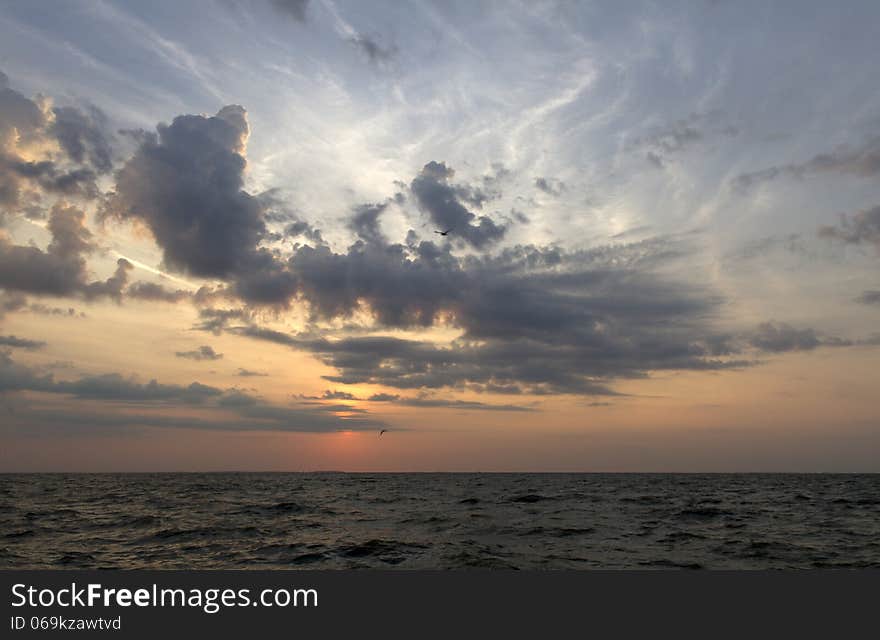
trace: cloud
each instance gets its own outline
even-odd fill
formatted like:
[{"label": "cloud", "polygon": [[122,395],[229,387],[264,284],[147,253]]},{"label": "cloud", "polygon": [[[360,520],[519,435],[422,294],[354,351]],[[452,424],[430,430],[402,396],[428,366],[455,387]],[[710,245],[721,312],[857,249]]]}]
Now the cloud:
[{"label": "cloud", "polygon": [[394,394],[382,393],[378,393],[372,395],[367,398],[368,401],[379,402],[391,402],[397,400],[401,396]]},{"label": "cloud", "polygon": [[[531,412],[537,409],[521,405],[503,404],[493,404],[476,401],[456,400],[437,398],[422,394],[415,397],[402,397],[395,394],[380,393],[369,396],[365,401],[392,403],[403,406],[426,408],[444,408],[475,411]],[[327,390],[320,396],[303,396],[303,399],[312,400],[339,400],[356,401],[361,399],[348,392],[336,390],[332,391]],[[347,405],[335,405],[335,409],[350,410],[356,409]]]},{"label": "cloud", "polygon": [[[201,309],[198,328],[217,333],[226,331],[310,351],[340,373],[328,379],[338,383],[371,382],[398,388],[466,387],[479,391],[611,394],[610,382],[620,378],[645,376],[654,370],[724,368],[744,364],[720,359],[708,319],[719,305],[717,296],[699,287],[654,276],[653,269],[690,251],[682,242],[664,238],[577,251],[535,246],[513,246],[493,254],[458,256],[452,253],[455,242],[418,242],[411,233],[406,244],[390,243],[380,230],[380,217],[390,202],[358,206],[348,224],[359,238],[341,253],[322,242],[295,246],[287,256],[260,244],[270,237],[267,221],[286,223],[288,234],[320,234],[284,209],[273,189],[256,197],[243,190],[248,124],[243,107],[227,105],[213,117],[185,115],[143,137],[136,153],[116,174],[117,184],[103,214],[146,223],[162,250],[167,268],[227,281],[223,293],[253,305],[288,306],[293,299],[307,306],[312,324],[368,314],[374,327],[406,328],[451,325],[461,330],[461,336],[450,345],[368,336],[335,341],[287,334],[256,325],[249,309]],[[465,205],[478,207],[494,195],[506,171],[498,164],[479,187],[453,183],[454,171],[444,163],[432,161],[409,183],[413,197],[438,227],[454,228],[453,237],[481,250],[503,238],[507,229],[485,216],[476,217]],[[177,299],[180,295],[138,283],[130,288],[132,296]],[[693,135],[677,129],[654,143],[671,150]]]},{"label": "cloud", "polygon": [[80,197],[86,199],[93,199],[97,197],[99,192],[95,182],[97,175],[89,168],[78,168],[67,171],[60,168],[55,162],[47,160],[37,162],[5,159],[0,159],[0,171],[33,181],[37,185],[46,192],[59,194],[70,197]]},{"label": "cloud", "polygon": [[736,266],[745,261],[763,257],[774,253],[781,252],[810,256],[811,254],[801,234],[797,233],[765,236],[748,242],[723,256],[724,263],[731,266]]},{"label": "cloud", "polygon": [[835,337],[826,337],[818,334],[813,328],[797,329],[786,323],[766,322],[761,324],[747,336],[750,344],[754,347],[764,351],[776,353],[794,351],[810,351],[822,346],[851,346],[853,342]]},{"label": "cloud", "polygon": [[23,308],[27,305],[27,298],[23,295],[17,292],[10,292],[0,289],[0,319],[2,319],[7,313],[17,311]]},{"label": "cloud", "polygon": [[358,240],[344,253],[335,253],[328,247],[301,247],[290,259],[288,268],[297,281],[301,300],[308,303],[314,322],[350,317],[357,311],[370,311],[377,326],[404,328],[450,324],[461,330],[461,336],[449,346],[385,336],[360,336],[331,340],[304,334],[298,336],[259,326],[242,313],[202,310],[203,320],[196,328],[234,333],[314,353],[340,373],[327,379],[341,384],[372,383],[398,388],[468,387],[478,391],[550,393],[612,394],[609,384],[613,379],[644,376],[657,369],[719,369],[747,364],[718,358],[718,337],[708,322],[721,299],[701,287],[660,278],[651,272],[656,266],[689,254],[682,240],[655,239],[578,251],[528,246],[511,247],[493,256],[454,257],[448,244],[379,245]]},{"label": "cloud", "polygon": [[427,397],[416,397],[394,400],[396,404],[407,406],[425,408],[441,408],[474,411],[524,412],[532,412],[537,410],[535,408],[519,405],[507,404],[492,404],[476,401],[454,400],[450,400]]},{"label": "cloud", "polygon": [[175,303],[191,297],[191,293],[181,289],[172,290],[167,288],[160,284],[142,281],[131,284],[125,291],[125,296],[128,298],[152,301],[160,301],[164,302]]},{"label": "cloud", "polygon": [[880,251],[880,205],[849,216],[843,215],[840,226],[824,226],[819,229],[819,237],[838,239],[848,244],[874,244]]},{"label": "cloud", "polygon": [[72,160],[78,163],[88,162],[98,173],[108,173],[112,168],[112,149],[107,116],[95,106],[90,106],[84,111],[70,105],[53,109],[54,120],[49,128],[50,133],[56,138]]},{"label": "cloud", "polygon": [[860,177],[871,177],[880,176],[880,136],[870,139],[858,147],[843,146],[831,152],[818,154],[806,162],[777,165],[753,172],[741,174],[732,180],[735,187],[744,191],[758,184],[774,180],[780,177],[801,178],[807,175],[827,172],[852,175]]},{"label": "cloud", "polygon": [[648,151],[645,156],[647,161],[655,167],[661,169],[665,167],[665,163],[662,157],[657,153],[653,151]]},{"label": "cloud", "polygon": [[278,10],[283,13],[302,23],[306,22],[307,16],[307,8],[310,0],[270,0],[272,5]]},{"label": "cloud", "polygon": [[250,370],[243,368],[239,368],[236,375],[240,377],[268,377],[268,373]]},{"label": "cloud", "polygon": [[350,42],[363,53],[372,64],[379,65],[386,63],[392,59],[397,55],[397,50],[396,46],[383,47],[374,38],[361,34],[357,34],[349,38]]},{"label": "cloud", "polygon": [[[370,314],[373,329],[451,326],[460,330],[460,337],[446,345],[382,336],[360,336],[329,340],[316,333],[292,335],[255,324],[251,309],[201,309],[197,328],[217,333],[226,331],[309,351],[338,372],[326,379],[340,384],[371,383],[402,389],[464,388],[482,392],[613,395],[612,383],[622,378],[643,377],[657,370],[703,370],[744,366],[747,362],[727,358],[736,353],[711,327],[710,320],[721,300],[709,290],[656,275],[656,268],[689,253],[690,248],[680,239],[658,238],[579,251],[537,246],[512,246],[491,254],[455,256],[452,242],[418,241],[411,233],[406,244],[390,243],[380,230],[380,217],[391,201],[357,207],[348,225],[359,238],[341,253],[322,242],[295,246],[288,255],[261,245],[265,239],[278,239],[268,231],[267,222],[288,224],[287,233],[320,238],[320,232],[286,211],[273,190],[254,196],[244,190],[245,151],[249,129],[244,108],[230,104],[211,117],[185,114],[141,137],[136,153],[116,172],[116,187],[104,206],[103,217],[142,222],[152,231],[168,269],[227,281],[210,299],[236,296],[249,305],[287,306],[294,299],[307,305],[312,324]],[[56,205],[48,222],[52,240],[46,250],[0,243],[0,287],[32,293],[122,298],[130,265],[121,259],[114,275],[105,281],[87,282],[84,256],[95,249],[81,210]],[[418,204],[438,226],[455,228],[454,236],[478,250],[503,238],[507,228],[468,210],[493,197],[506,170],[498,165],[479,187],[452,183],[454,172],[445,163],[432,161],[409,184]],[[808,337],[779,329],[753,335],[753,346],[773,350],[787,340],[806,349]],[[140,281],[127,289],[130,297],[175,302],[188,294]],[[684,127],[657,137],[652,144],[673,151],[695,136]],[[87,135],[69,134],[70,153],[86,159],[96,145]],[[209,359],[220,355],[203,350],[177,353],[181,357]],[[69,113],[66,121],[76,132],[89,128]],[[562,185],[545,178],[535,185],[560,190]]]},{"label": "cloud", "polygon": [[144,222],[162,250],[165,269],[202,277],[225,280],[228,284],[222,293],[239,297],[250,304],[286,307],[297,292],[297,281],[278,252],[260,245],[264,241],[276,241],[282,236],[268,230],[267,222],[291,221],[285,230],[286,235],[305,235],[317,243],[323,243],[319,232],[282,209],[274,190],[254,196],[244,190],[245,150],[249,131],[245,109],[229,104],[212,117],[192,115],[177,116],[170,125],[158,125],[157,135],[143,136],[138,150],[116,174],[116,189],[108,198],[101,217]]},{"label": "cloud", "polygon": [[78,311],[72,307],[64,308],[48,306],[40,303],[28,303],[27,297],[18,292],[11,292],[0,289],[0,320],[8,313],[23,310],[42,315],[52,316],[75,317],[85,317],[84,313]]},{"label": "cloud", "polygon": [[258,404],[259,400],[258,398],[245,392],[235,389],[227,391],[218,401],[218,405],[224,407],[249,407]]},{"label": "cloud", "polygon": [[[350,400],[348,401],[359,400],[353,394],[348,392],[335,390],[325,390],[320,396],[312,396],[301,394],[299,397],[304,400],[314,401],[323,400]],[[338,407],[343,406],[349,406],[347,405],[333,405]]]},{"label": "cloud", "polygon": [[857,299],[856,297],[856,301],[862,304],[871,305],[880,305],[880,290],[865,290]]},{"label": "cloud", "polygon": [[[51,373],[42,373],[16,362],[6,353],[0,352],[0,393],[28,391],[63,395],[78,400],[87,400],[88,404],[73,404],[60,411],[25,406],[8,421],[10,425],[25,428],[30,432],[40,428],[57,428],[67,433],[74,429],[91,429],[104,426],[115,429],[125,426],[146,426],[207,429],[324,432],[344,430],[373,430],[387,426],[384,422],[364,415],[350,415],[351,411],[344,407],[318,407],[302,405],[280,406],[267,403],[238,389],[225,390],[195,382],[188,385],[164,384],[152,380],[146,384],[117,373],[89,376],[67,381],[56,380]],[[118,410],[120,405],[138,405],[147,410],[156,405],[166,409],[162,414],[136,413]],[[167,411],[179,406],[187,409],[184,415],[169,415]],[[194,417],[192,409],[198,409],[210,413]],[[104,403],[99,412],[95,410],[96,403]]]},{"label": "cloud", "polygon": [[93,106],[84,111],[74,106],[51,107],[49,100],[41,96],[31,100],[8,86],[8,79],[4,74],[0,89],[0,205],[12,211],[19,211],[32,218],[44,218],[42,195],[95,199],[100,194],[96,181],[98,174],[109,172],[112,165],[111,139],[106,115]]},{"label": "cloud", "polygon": [[193,327],[198,330],[207,331],[219,335],[227,326],[230,321],[234,320],[250,322],[252,318],[252,312],[244,308],[228,309],[203,308],[199,310],[200,321]]},{"label": "cloud", "polygon": [[433,223],[442,230],[453,229],[455,237],[463,240],[476,249],[481,249],[501,239],[506,233],[506,227],[497,225],[487,216],[477,216],[464,207],[460,201],[462,190],[449,183],[455,172],[443,162],[432,161],[425,165],[420,173],[411,183],[410,187],[420,207],[428,213]]},{"label": "cloud", "polygon": [[386,240],[379,226],[379,216],[384,212],[388,205],[386,202],[382,204],[366,204],[358,206],[354,211],[354,215],[348,224],[349,229],[355,232],[357,236],[366,242],[378,244],[384,244]]},{"label": "cloud", "polygon": [[46,344],[44,341],[39,341],[22,338],[12,335],[4,336],[0,335],[0,346],[28,349],[31,350],[39,349],[43,348]]},{"label": "cloud", "polygon": [[196,350],[179,352],[175,352],[175,355],[179,358],[191,359],[199,361],[206,360],[215,361],[223,358],[223,354],[215,352],[211,346],[207,345],[202,345]]},{"label": "cloud", "polygon": [[72,395],[77,398],[86,398],[96,400],[131,402],[156,401],[181,401],[195,405],[209,398],[222,395],[222,390],[195,382],[187,386],[162,384],[154,380],[143,384],[132,378],[127,378],[117,373],[83,377],[69,381],[55,380],[51,373],[41,374],[30,368],[14,362],[8,354],[0,353],[0,392],[28,390]]},{"label": "cloud", "polygon": [[361,415],[348,415],[340,416],[335,413],[365,413],[363,410],[354,412],[348,407],[325,407],[299,406],[287,407],[258,403],[250,406],[241,407],[238,411],[244,417],[264,421],[263,429],[314,432],[328,432],[344,430],[360,431],[367,430],[375,430],[388,426],[384,421]]},{"label": "cloud", "polygon": [[342,400],[355,400],[354,395],[348,392],[341,391],[335,390],[334,391],[326,390],[320,397],[321,399]]},{"label": "cloud", "polygon": [[123,259],[118,260],[115,273],[104,281],[89,281],[85,255],[95,250],[91,233],[85,226],[85,214],[77,207],[55,204],[49,218],[48,226],[52,239],[45,251],[32,246],[13,245],[8,239],[0,234],[0,286],[6,290],[39,295],[64,296],[79,296],[89,299],[107,297],[120,300],[132,264]]},{"label": "cloud", "polygon": [[558,197],[566,190],[566,186],[564,182],[551,178],[539,177],[535,179],[535,185],[538,189],[547,194],[553,196]]},{"label": "cloud", "polygon": [[65,308],[50,306],[39,303],[31,303],[27,308],[30,312],[50,316],[75,317],[81,318],[86,317],[86,314],[72,307]]},{"label": "cloud", "polygon": [[284,235],[291,237],[304,237],[315,244],[326,244],[321,234],[320,230],[314,228],[307,222],[301,220],[297,220],[287,225],[284,229]]},{"label": "cloud", "polygon": [[[249,131],[244,108],[233,105],[222,108],[215,117],[187,115],[175,118],[171,125],[158,125],[157,134],[141,136],[139,149],[116,174],[116,187],[102,210],[102,217],[144,222],[163,251],[164,268],[207,278],[226,280],[225,293],[250,304],[286,308],[294,298],[304,299],[318,316],[351,314],[359,302],[339,298],[333,286],[343,275],[336,269],[359,252],[368,253],[389,252],[389,261],[396,261],[404,245],[388,246],[379,226],[380,215],[397,196],[383,203],[360,205],[348,224],[362,242],[351,247],[348,259],[332,252],[316,229],[287,210],[273,189],[254,197],[243,189],[246,141]],[[479,249],[501,238],[507,229],[484,216],[476,217],[461,202],[480,204],[496,194],[496,185],[507,172],[499,165],[483,179],[483,187],[450,184],[452,172],[444,163],[431,162],[410,185],[421,206],[426,209],[439,226],[456,228],[454,236]],[[285,223],[285,236],[304,236],[315,245],[295,245],[291,255],[261,245],[281,237],[267,228],[268,223]],[[182,292],[170,293],[151,285],[133,285],[131,296],[172,301],[185,297]],[[330,296],[321,293],[326,283],[334,289]]]},{"label": "cloud", "polygon": [[185,115],[176,117],[170,125],[159,125],[155,136],[145,138],[136,152],[116,174],[116,185],[102,213],[104,217],[143,222],[151,231],[162,251],[166,268],[202,277],[224,279],[265,266],[273,261],[270,254],[257,246],[266,233],[264,204],[243,189],[246,143],[249,132],[245,110],[235,104],[221,109],[216,116]]},{"label": "cloud", "polygon": [[694,113],[684,118],[659,126],[654,127],[645,134],[634,139],[628,146],[632,149],[644,151],[646,160],[658,168],[663,168],[674,155],[682,152],[711,138],[736,136],[739,132],[738,128],[721,122],[720,112],[711,112],[707,113]]}]

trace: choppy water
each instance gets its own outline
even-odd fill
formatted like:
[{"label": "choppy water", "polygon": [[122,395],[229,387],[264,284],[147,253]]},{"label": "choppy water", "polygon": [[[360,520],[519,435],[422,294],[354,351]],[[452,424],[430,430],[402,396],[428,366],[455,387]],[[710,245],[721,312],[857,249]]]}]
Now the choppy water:
[{"label": "choppy water", "polygon": [[759,568],[880,567],[880,475],[512,474],[78,474],[0,475],[0,568],[543,568]]}]

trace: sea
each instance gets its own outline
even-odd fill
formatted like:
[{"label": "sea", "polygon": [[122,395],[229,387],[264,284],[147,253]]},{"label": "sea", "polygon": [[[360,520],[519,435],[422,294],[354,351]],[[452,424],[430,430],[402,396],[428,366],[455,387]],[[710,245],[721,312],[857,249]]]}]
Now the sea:
[{"label": "sea", "polygon": [[791,569],[880,567],[880,474],[734,474],[330,473],[0,474],[0,568],[283,569]]}]

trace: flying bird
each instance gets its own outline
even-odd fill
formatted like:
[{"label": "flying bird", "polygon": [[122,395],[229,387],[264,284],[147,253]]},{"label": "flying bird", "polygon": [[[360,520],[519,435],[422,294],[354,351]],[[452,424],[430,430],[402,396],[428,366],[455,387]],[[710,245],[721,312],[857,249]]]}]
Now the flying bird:
[{"label": "flying bird", "polygon": [[387,432],[387,429],[383,429],[379,431],[379,437],[380,437],[385,433]]},{"label": "flying bird", "polygon": [[445,237],[446,236],[454,229],[450,228],[444,231],[435,230],[434,233],[438,234]]}]

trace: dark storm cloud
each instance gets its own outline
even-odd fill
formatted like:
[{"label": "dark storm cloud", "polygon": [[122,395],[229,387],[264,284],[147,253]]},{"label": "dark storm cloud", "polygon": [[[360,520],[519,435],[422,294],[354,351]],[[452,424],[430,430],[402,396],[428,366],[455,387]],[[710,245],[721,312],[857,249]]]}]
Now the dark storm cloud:
[{"label": "dark storm cloud", "polygon": [[291,17],[300,22],[305,22],[307,18],[307,8],[310,0],[270,0],[272,5],[281,12]]},{"label": "dark storm cloud", "polygon": [[47,344],[43,341],[39,341],[22,338],[12,335],[4,336],[0,335],[0,346],[7,347],[28,349],[29,350],[41,349]]},{"label": "dark storm cloud", "polygon": [[206,360],[212,361],[221,359],[223,358],[223,354],[215,352],[211,346],[207,345],[202,345],[196,350],[179,352],[181,351],[175,352],[175,355],[180,358],[190,359],[199,361]]},{"label": "dark storm cloud", "polygon": [[506,227],[497,225],[487,216],[477,216],[466,208],[461,202],[461,189],[450,183],[455,172],[442,162],[432,161],[425,165],[420,173],[410,184],[410,188],[421,208],[428,213],[434,224],[442,230],[453,229],[455,238],[460,238],[476,249],[484,248],[502,238],[507,231]]},{"label": "dark storm cloud", "polygon": [[823,336],[811,328],[797,329],[786,323],[766,322],[761,324],[752,332],[747,337],[751,345],[761,350],[769,352],[810,351],[822,346],[851,346],[853,342],[839,338]]},{"label": "dark storm cloud", "polygon": [[397,48],[393,45],[386,47],[379,44],[376,39],[362,34],[358,34],[349,38],[349,42],[362,52],[373,65],[380,65],[386,63],[392,59],[397,55]]},{"label": "dark storm cloud", "polygon": [[238,274],[271,266],[274,260],[267,251],[257,246],[266,233],[263,203],[243,189],[245,162],[244,153],[248,130],[245,109],[230,104],[211,117],[188,115],[175,117],[171,125],[158,125],[156,138],[145,140],[131,159],[117,172],[115,192],[110,195],[103,215],[123,220],[134,219],[145,223],[163,251],[164,263],[168,268],[207,278],[229,278]]},{"label": "dark storm cloud", "polygon": [[116,272],[105,281],[88,282],[88,271],[84,256],[94,250],[91,234],[85,226],[85,217],[83,211],[71,206],[56,205],[50,214],[48,228],[53,238],[45,251],[32,246],[14,245],[0,235],[0,286],[6,290],[39,295],[68,296],[76,295],[89,299],[109,297],[120,301],[131,265],[123,259],[118,260]]},{"label": "dark storm cloud", "polygon": [[880,290],[866,290],[855,300],[861,304],[872,305],[880,305]]},{"label": "dark storm cloud", "polygon": [[841,224],[837,226],[824,226],[819,229],[819,236],[837,239],[849,244],[874,244],[880,251],[880,205],[863,211],[851,216],[842,216]]},{"label": "dark storm cloud", "polygon": [[831,152],[816,155],[806,162],[772,166],[761,170],[739,175],[732,181],[735,187],[744,190],[761,183],[770,181],[780,177],[801,178],[810,174],[830,172],[865,177],[880,176],[880,137],[874,137],[858,147],[841,147]]}]

